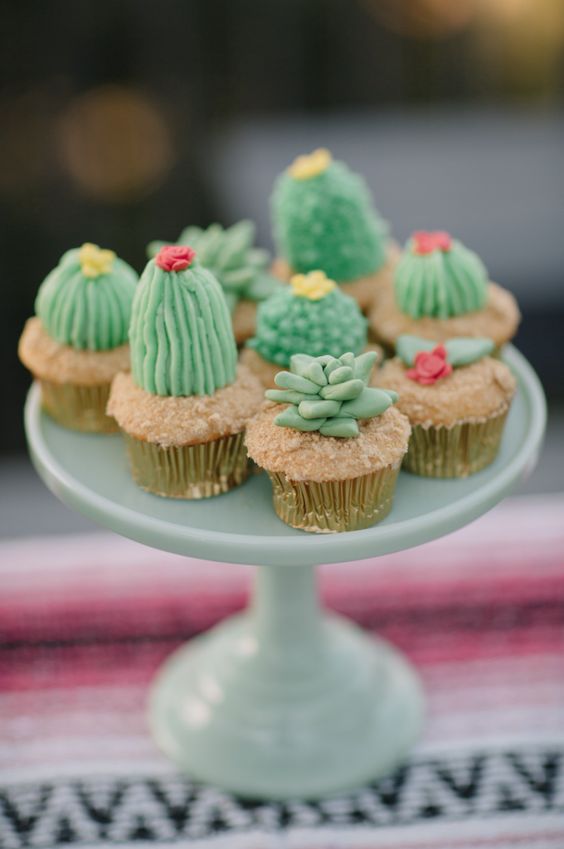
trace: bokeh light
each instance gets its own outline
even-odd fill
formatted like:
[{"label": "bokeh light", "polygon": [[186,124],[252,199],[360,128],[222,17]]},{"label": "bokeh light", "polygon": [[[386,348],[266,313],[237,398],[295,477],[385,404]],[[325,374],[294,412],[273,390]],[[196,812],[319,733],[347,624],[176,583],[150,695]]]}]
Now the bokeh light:
[{"label": "bokeh light", "polygon": [[360,0],[363,4],[378,21],[388,29],[402,36],[422,39],[446,37],[464,29],[471,23],[475,16],[477,8],[477,0]]},{"label": "bokeh light", "polygon": [[143,93],[123,86],[109,85],[93,89],[73,99],[63,114],[59,128],[59,140],[63,167],[82,192],[95,199],[114,203],[134,201],[147,194],[161,184],[173,162],[173,145],[166,121],[159,107]]}]

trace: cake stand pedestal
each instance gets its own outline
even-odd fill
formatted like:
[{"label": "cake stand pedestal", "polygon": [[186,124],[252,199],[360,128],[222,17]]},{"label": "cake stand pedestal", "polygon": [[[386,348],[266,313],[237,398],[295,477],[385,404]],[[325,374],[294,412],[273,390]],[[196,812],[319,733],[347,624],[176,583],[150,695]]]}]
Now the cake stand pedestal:
[{"label": "cake stand pedestal", "polygon": [[184,555],[259,566],[251,606],[175,652],[159,672],[150,697],[149,721],[158,744],[178,765],[196,779],[209,781],[237,794],[273,799],[322,797],[382,776],[402,760],[422,729],[423,698],[415,672],[401,654],[386,642],[370,638],[350,622],[320,611],[315,584],[315,565],[361,559],[396,551],[434,539],[468,523],[496,504],[535,464],[545,427],[546,411],[542,389],[530,365],[510,346],[503,357],[518,378],[519,390],[511,410],[498,459],[490,467],[465,480],[433,480],[400,473],[393,511],[381,524],[367,530],[333,535],[310,535],[287,527],[276,517],[271,504],[270,483],[260,474],[229,494],[199,502],[184,502],[148,495],[132,484],[121,436],[79,434],[60,427],[41,411],[38,386],[31,388],[26,407],[26,430],[32,459],[43,480],[62,501],[112,530],[151,546]]}]

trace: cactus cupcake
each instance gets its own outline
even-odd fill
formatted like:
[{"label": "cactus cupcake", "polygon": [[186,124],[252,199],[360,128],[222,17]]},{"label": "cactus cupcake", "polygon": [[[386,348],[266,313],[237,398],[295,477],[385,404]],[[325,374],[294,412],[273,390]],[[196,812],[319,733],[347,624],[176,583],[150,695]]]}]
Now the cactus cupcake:
[{"label": "cactus cupcake", "polygon": [[409,418],[412,430],[408,451],[404,459],[404,468],[416,474],[438,478],[463,477],[477,472],[491,463],[497,455],[506,419],[516,388],[515,378],[505,364],[490,355],[495,347],[493,341],[485,338],[452,338],[443,344],[410,335],[402,335],[397,341],[397,356],[386,362],[377,375],[378,386],[399,392],[398,408]]},{"label": "cactus cupcake", "polygon": [[237,353],[227,304],[221,287],[211,272],[198,264],[193,250],[187,246],[164,246],[146,266],[134,299],[130,329],[132,374],[118,374],[112,385],[108,409],[116,419],[126,438],[133,477],[142,488],[159,495],[189,499],[202,498],[222,493],[243,482],[248,474],[248,463],[243,438],[244,425],[260,406],[263,391],[259,381],[243,366],[237,366]]},{"label": "cactus cupcake", "polygon": [[306,531],[325,533],[366,528],[383,519],[391,508],[398,472],[408,444],[410,429],[408,419],[392,406],[398,398],[396,392],[367,386],[376,357],[375,352],[367,352],[357,357],[349,351],[337,358],[330,355],[316,357],[300,354],[292,356],[290,371],[279,372],[276,378],[277,389],[265,391],[267,400],[259,413],[248,425],[246,443],[250,457],[269,474],[273,487],[273,502],[276,513],[287,524]]},{"label": "cactus cupcake", "polygon": [[395,260],[395,249],[389,239],[387,226],[375,210],[367,187],[361,177],[351,172],[344,163],[332,160],[331,154],[326,149],[318,149],[308,156],[300,156],[277,180],[272,197],[272,214],[274,235],[278,251],[278,258],[272,270],[284,279],[288,279],[294,274],[320,269],[339,284],[345,292],[356,299],[363,311],[369,307],[379,286],[390,280],[390,272]]},{"label": "cactus cupcake", "polygon": [[290,286],[285,287],[258,307],[256,336],[248,341],[246,347],[241,354],[241,359],[261,380],[265,387],[273,386],[275,377],[280,369],[289,367],[292,355],[300,353],[316,356],[328,353],[335,356],[346,349],[358,355],[365,349],[367,336],[366,320],[362,315],[356,301],[344,294],[340,288],[321,271],[315,271],[305,275],[295,275],[290,282]]},{"label": "cactus cupcake", "polygon": [[[280,281],[268,272],[270,259],[267,251],[254,247],[255,227],[251,221],[243,220],[227,228],[215,223],[205,229],[194,226],[186,227],[176,242],[180,245],[189,245],[197,254],[199,263],[212,272],[222,286],[231,314],[236,343],[241,344],[255,333],[257,304],[269,297],[280,287]],[[153,258],[166,243],[153,241],[147,248],[148,257]]]},{"label": "cactus cupcake", "polygon": [[19,358],[40,383],[43,408],[60,424],[76,430],[96,432],[109,432],[117,430],[116,422],[105,413],[112,378],[119,372],[129,370],[128,328],[132,303],[138,279],[134,270],[110,250],[103,250],[91,243],[85,243],[81,248],[66,251],[58,265],[41,284],[35,303],[36,316],[27,321],[19,345]]},{"label": "cactus cupcake", "polygon": [[431,232],[419,231],[411,237],[395,269],[393,287],[382,288],[374,304],[370,317],[370,325],[377,339],[390,349],[394,348],[396,339],[402,335],[415,335],[440,342],[458,336],[489,337],[498,349],[514,336],[521,318],[515,299],[508,291],[489,281],[486,269],[478,256],[444,231]]}]

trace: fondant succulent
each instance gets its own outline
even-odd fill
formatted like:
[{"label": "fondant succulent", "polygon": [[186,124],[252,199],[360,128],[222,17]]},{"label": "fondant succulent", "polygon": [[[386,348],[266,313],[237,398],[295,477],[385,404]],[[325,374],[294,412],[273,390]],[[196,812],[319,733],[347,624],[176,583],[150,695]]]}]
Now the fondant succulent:
[{"label": "fondant succulent", "polygon": [[[453,367],[465,366],[477,361],[491,354],[495,346],[492,340],[486,337],[454,337],[444,342],[443,347],[445,348],[447,361]],[[396,353],[407,366],[412,366],[418,353],[431,351],[439,344],[435,341],[409,334],[403,334],[396,340]]]},{"label": "fondant succulent", "polygon": [[267,390],[265,394],[269,400],[290,405],[273,420],[278,425],[302,431],[318,431],[324,436],[347,438],[359,436],[358,420],[370,418],[381,414],[397,400],[398,396],[393,390],[370,388],[367,384],[377,356],[375,352],[366,352],[357,357],[349,351],[338,358],[328,355],[317,357],[300,354],[293,355],[290,362],[290,371],[283,371],[276,374],[275,383],[281,388]]},{"label": "fondant succulent", "polygon": [[[243,220],[226,229],[218,224],[213,224],[205,229],[193,226],[184,229],[177,241],[177,245],[189,245],[195,250],[200,264],[212,272],[223,288],[231,312],[239,299],[261,301],[267,298],[280,287],[280,282],[267,272],[270,261],[268,252],[253,246],[255,235],[255,226],[250,220]],[[147,253],[152,259],[166,243],[155,241],[148,244]]]}]

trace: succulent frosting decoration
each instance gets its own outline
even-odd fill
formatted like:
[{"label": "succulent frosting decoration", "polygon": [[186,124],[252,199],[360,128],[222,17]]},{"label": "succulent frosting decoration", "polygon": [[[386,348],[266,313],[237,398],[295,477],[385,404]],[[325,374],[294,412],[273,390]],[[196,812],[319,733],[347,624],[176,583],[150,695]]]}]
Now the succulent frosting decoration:
[{"label": "succulent frosting decoration", "polygon": [[412,335],[406,334],[400,336],[396,343],[396,352],[405,365],[409,367],[406,373],[407,377],[423,385],[431,385],[452,373],[453,369],[469,365],[491,354],[495,347],[492,340],[484,337],[469,338],[465,337],[452,338],[443,344],[438,344],[433,341]]},{"label": "succulent frosting decoration", "polygon": [[[178,245],[190,246],[196,253],[199,263],[213,273],[222,286],[230,310],[233,311],[238,301],[242,299],[261,301],[267,298],[280,287],[280,282],[267,272],[270,262],[268,251],[254,247],[255,227],[251,221],[243,220],[226,229],[218,224],[213,224],[206,228],[191,226],[184,229],[177,240]],[[148,244],[147,253],[152,259],[166,243],[155,241]]]},{"label": "succulent frosting decoration", "polygon": [[149,261],[142,275],[133,303],[130,334],[132,377],[136,384],[152,394],[170,396],[212,395],[218,389],[233,382],[236,378],[237,352],[229,312],[222,288],[212,273],[197,263],[195,251],[187,246],[170,245],[162,247],[154,259]]},{"label": "succulent frosting decoration", "polygon": [[368,188],[362,178],[350,171],[344,163],[333,160],[329,151],[321,148],[308,155],[301,156],[277,179],[271,201],[274,235],[279,253],[297,273],[320,269],[337,282],[352,281],[376,272],[386,261],[388,241],[388,228],[374,208]]},{"label": "succulent frosting decoration", "polygon": [[396,303],[402,312],[416,319],[426,316],[443,319],[482,309],[487,301],[488,274],[485,267],[478,256],[444,231],[416,231],[408,241],[395,271],[394,286]]},{"label": "succulent frosting decoration", "polygon": [[35,310],[48,334],[59,343],[76,348],[96,351],[110,349],[127,343],[132,302],[138,281],[137,273],[111,250],[103,249],[92,243],[84,243],[81,247],[67,251],[40,286],[35,303]]},{"label": "succulent frosting decoration", "polygon": [[282,371],[276,375],[275,382],[280,389],[268,389],[265,395],[270,401],[290,405],[275,417],[275,424],[305,432],[318,431],[321,435],[343,438],[358,437],[360,432],[357,420],[371,418],[381,414],[397,400],[398,394],[392,390],[371,388],[367,384],[377,356],[375,352],[366,352],[357,357],[350,351],[337,358],[330,355],[316,357],[300,354],[292,356],[289,371]]},{"label": "succulent frosting decoration", "polygon": [[295,275],[288,286],[284,286],[274,295],[258,306],[256,334],[247,344],[267,361],[282,366],[289,366],[292,355],[305,352],[313,357],[328,353],[337,355],[348,347],[357,355],[365,348],[367,336],[367,324],[355,300],[342,292],[333,280],[329,279],[324,272],[317,270],[304,275]]}]

